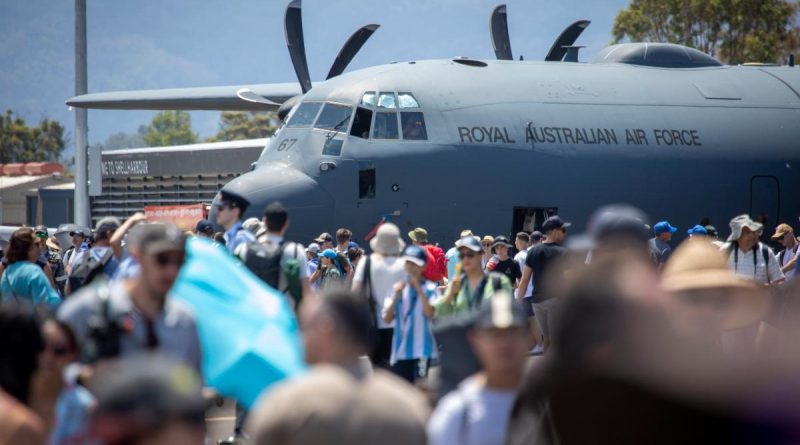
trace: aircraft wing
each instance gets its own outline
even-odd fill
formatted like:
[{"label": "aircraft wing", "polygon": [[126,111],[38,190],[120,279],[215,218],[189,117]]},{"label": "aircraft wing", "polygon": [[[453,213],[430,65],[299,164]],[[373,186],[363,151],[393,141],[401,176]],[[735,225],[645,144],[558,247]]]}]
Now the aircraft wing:
[{"label": "aircraft wing", "polygon": [[[65,101],[67,105],[80,108],[134,110],[207,110],[230,111],[260,111],[277,110],[278,106],[290,98],[302,93],[298,82],[283,83],[209,87],[183,88],[95,93],[73,97]],[[261,103],[244,100],[236,93],[243,89],[248,89],[267,100]]]}]

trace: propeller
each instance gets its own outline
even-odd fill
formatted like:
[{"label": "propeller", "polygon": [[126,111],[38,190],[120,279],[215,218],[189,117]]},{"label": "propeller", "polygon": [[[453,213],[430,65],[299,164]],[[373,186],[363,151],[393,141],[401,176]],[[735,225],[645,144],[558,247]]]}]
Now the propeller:
[{"label": "propeller", "polygon": [[[286,9],[284,19],[285,37],[291,60],[303,94],[307,93],[312,87],[305,50],[302,20],[302,0],[291,0]],[[364,44],[380,26],[376,24],[370,24],[359,29],[347,40],[339,52],[330,69],[326,79],[336,77],[342,73]],[[285,116],[297,100],[289,100],[280,107],[279,114]]]},{"label": "propeller", "polygon": [[[588,20],[580,20],[573,23],[563,30],[554,43],[545,58],[545,61],[562,61],[567,54],[577,39],[591,22]],[[575,54],[575,61],[577,61],[577,51]]]},{"label": "propeller", "polygon": [[505,3],[495,7],[490,18],[490,30],[493,48],[498,60],[513,60],[508,30],[507,11]]}]

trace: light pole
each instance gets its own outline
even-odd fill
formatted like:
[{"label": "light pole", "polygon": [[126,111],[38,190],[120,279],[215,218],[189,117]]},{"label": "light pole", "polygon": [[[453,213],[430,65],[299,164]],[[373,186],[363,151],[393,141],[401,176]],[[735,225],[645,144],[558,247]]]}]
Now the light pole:
[{"label": "light pole", "polygon": [[[87,158],[88,144],[87,134],[88,136],[87,108],[75,108],[75,168],[74,223],[84,226],[90,226],[89,211]],[[86,0],[75,0],[75,96],[82,95],[88,93],[87,66],[86,15]]]}]

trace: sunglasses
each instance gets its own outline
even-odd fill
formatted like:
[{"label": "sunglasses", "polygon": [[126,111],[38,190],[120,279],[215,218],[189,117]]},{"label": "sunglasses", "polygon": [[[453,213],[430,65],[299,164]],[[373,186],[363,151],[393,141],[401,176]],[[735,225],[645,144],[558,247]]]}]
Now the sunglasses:
[{"label": "sunglasses", "polygon": [[163,267],[170,265],[182,266],[185,260],[185,254],[180,254],[160,253],[155,256],[155,260],[158,265]]},{"label": "sunglasses", "polygon": [[218,210],[229,210],[233,207],[231,205],[222,203],[223,204],[217,204],[213,206]]},{"label": "sunglasses", "polygon": [[463,260],[465,258],[473,258],[478,256],[478,254],[470,251],[471,252],[461,253],[459,254],[459,258]]},{"label": "sunglasses", "polygon": [[45,344],[45,349],[50,351],[53,355],[57,357],[61,357],[65,355],[69,352],[69,348],[62,344]]},{"label": "sunglasses", "polygon": [[481,244],[485,247],[489,247],[493,245],[490,243],[483,243]]},{"label": "sunglasses", "polygon": [[35,236],[43,239],[48,237],[48,234],[45,232],[35,232]]}]

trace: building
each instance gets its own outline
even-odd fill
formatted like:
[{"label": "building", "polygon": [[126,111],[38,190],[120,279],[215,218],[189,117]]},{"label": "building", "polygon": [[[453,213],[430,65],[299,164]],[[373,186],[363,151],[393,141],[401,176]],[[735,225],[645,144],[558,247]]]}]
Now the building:
[{"label": "building", "polygon": [[243,173],[251,170],[267,143],[269,139],[253,139],[215,143],[204,143],[179,146],[126,149],[102,152],[102,194],[90,198],[92,223],[105,216],[114,216],[124,219],[147,206],[171,206],[203,203],[210,204],[218,190],[228,182]]},{"label": "building", "polygon": [[[8,164],[0,165],[0,225],[11,226],[27,225],[34,226],[41,223],[43,207],[40,201],[39,189],[44,188],[61,186],[72,181],[63,174],[64,169],[61,164],[53,163],[29,163],[25,164]],[[61,204],[50,203],[63,210],[72,206],[72,194],[70,194],[68,201]],[[71,209],[67,216],[71,220]]]}]

